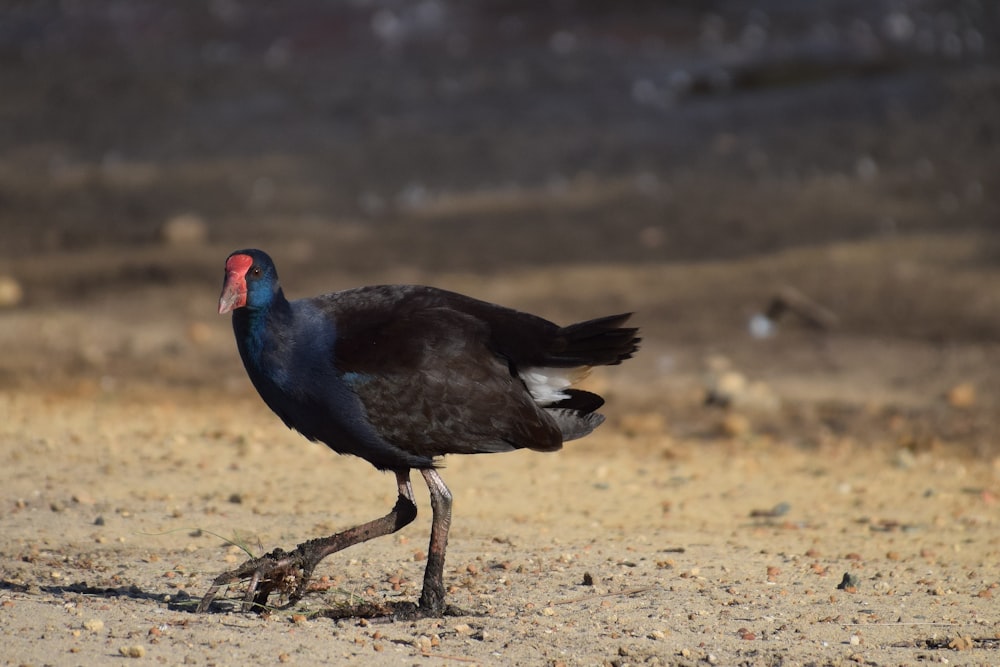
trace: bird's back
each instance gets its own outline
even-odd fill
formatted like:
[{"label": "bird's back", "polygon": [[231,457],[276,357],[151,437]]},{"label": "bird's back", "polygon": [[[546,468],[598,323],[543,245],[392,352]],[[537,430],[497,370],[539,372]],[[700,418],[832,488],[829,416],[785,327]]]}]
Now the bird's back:
[{"label": "bird's back", "polygon": [[593,411],[604,401],[594,394],[567,388],[581,373],[572,369],[616,363],[630,356],[636,347],[635,330],[619,327],[627,316],[617,316],[562,328],[542,318],[444,290],[420,286],[390,285],[363,287],[290,302],[291,318],[271,333],[276,349],[269,366],[254,382],[263,397],[288,425],[340,452],[358,455],[385,469],[430,467],[434,458],[451,453],[489,453],[524,448],[551,450],[560,448],[563,440],[588,434],[603,419]]}]

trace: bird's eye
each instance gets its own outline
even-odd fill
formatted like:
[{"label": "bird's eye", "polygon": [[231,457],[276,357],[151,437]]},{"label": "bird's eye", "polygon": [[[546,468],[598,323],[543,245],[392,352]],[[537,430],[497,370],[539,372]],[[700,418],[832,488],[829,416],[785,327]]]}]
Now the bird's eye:
[{"label": "bird's eye", "polygon": [[251,277],[258,278],[261,276],[262,272],[260,267],[258,266],[253,266],[250,271],[250,273]]}]

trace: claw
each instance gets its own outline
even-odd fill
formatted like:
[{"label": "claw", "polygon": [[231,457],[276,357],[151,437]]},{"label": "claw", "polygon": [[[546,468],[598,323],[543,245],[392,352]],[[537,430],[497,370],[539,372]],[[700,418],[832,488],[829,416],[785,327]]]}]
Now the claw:
[{"label": "claw", "polygon": [[[272,592],[277,591],[288,595],[286,607],[298,602],[307,592],[309,582],[318,563],[330,554],[359,543],[395,532],[412,521],[417,513],[407,473],[397,473],[399,496],[393,509],[383,517],[327,537],[303,542],[291,553],[279,548],[264,556],[248,560],[237,568],[218,575],[197,607],[198,614],[209,610],[221,587],[244,579],[248,580],[247,590],[243,596],[242,607],[244,611],[264,612],[268,609],[267,602]],[[441,587],[440,567],[435,570],[437,587]],[[440,565],[443,566],[443,543],[440,550]],[[443,587],[440,596],[443,601]]]},{"label": "claw", "polygon": [[220,588],[244,579],[248,580],[246,592],[243,597],[242,608],[244,612],[255,611],[259,613],[266,610],[268,599],[273,591],[287,592],[291,589],[287,604],[292,604],[301,599],[316,563],[310,563],[300,549],[288,554],[280,548],[264,556],[248,560],[236,569],[222,573],[215,578],[212,585],[197,607],[199,613],[207,611],[217,595]]}]

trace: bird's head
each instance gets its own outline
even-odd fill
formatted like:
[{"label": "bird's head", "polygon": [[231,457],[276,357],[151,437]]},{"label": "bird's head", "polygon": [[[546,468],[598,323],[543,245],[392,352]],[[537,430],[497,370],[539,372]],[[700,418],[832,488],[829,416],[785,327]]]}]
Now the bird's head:
[{"label": "bird's head", "polygon": [[277,273],[271,258],[262,251],[254,249],[234,251],[226,260],[224,283],[219,303],[219,313],[224,314],[243,307],[257,309],[267,308],[280,290]]}]

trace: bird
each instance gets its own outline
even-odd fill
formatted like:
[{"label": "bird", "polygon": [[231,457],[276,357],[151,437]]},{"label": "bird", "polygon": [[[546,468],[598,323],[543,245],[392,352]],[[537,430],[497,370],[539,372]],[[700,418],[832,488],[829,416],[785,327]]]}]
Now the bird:
[{"label": "bird", "polygon": [[544,318],[443,289],[419,285],[373,285],[293,300],[286,299],[272,258],[260,249],[242,249],[227,256],[218,312],[231,315],[237,348],[250,381],[268,407],[290,428],[340,454],[357,456],[395,477],[399,497],[387,515],[336,534],[303,542],[290,552],[279,548],[216,577],[197,609],[208,612],[221,586],[247,580],[242,609],[263,612],[272,593],[285,594],[288,606],[303,598],[316,565],[327,556],[349,546],[398,531],[414,520],[418,512],[409,475],[417,470],[428,486],[432,513],[431,532],[421,594],[414,612],[426,616],[441,616],[446,611],[443,569],[451,519],[452,495],[438,471],[444,455],[497,453],[525,449],[548,452],[560,449],[564,442],[588,435],[604,421],[601,395],[573,387],[595,366],[616,365],[634,356],[639,346],[638,328],[625,326],[632,313],[622,313],[560,327]]}]

